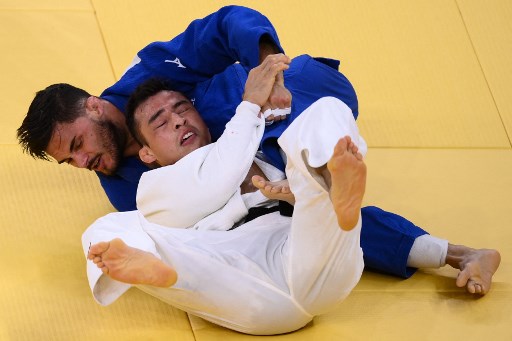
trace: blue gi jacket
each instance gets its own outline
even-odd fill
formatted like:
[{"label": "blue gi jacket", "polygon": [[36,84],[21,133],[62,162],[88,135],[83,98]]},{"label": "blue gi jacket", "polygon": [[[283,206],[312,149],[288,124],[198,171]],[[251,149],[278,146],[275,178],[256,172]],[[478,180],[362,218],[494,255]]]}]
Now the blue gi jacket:
[{"label": "blue gi jacket", "polygon": [[[221,135],[226,124],[235,112],[236,107],[241,101],[248,71],[259,64],[259,43],[262,36],[270,37],[282,51],[276,31],[268,19],[258,12],[245,7],[227,6],[204,18],[193,21],[184,32],[170,41],[151,43],[138,53],[132,64],[119,81],[104,91],[100,97],[114,104],[120,111],[124,112],[128,97],[140,83],[151,77],[157,77],[169,80],[174,89],[183,93],[190,98],[210,129],[213,141]],[[277,139],[296,116],[318,99],[325,96],[331,96],[339,98],[349,106],[357,118],[358,108],[355,90],[345,76],[338,72],[339,61],[302,55],[293,59],[289,69],[284,73],[285,85],[292,94],[292,110],[288,118],[267,127],[261,143],[261,150],[276,167],[284,169],[284,163],[279,153]],[[109,199],[116,209],[123,211],[136,209],[135,199],[139,178],[148,168],[136,158],[126,158],[121,163],[116,175],[108,176],[98,173],[102,185]]]}]

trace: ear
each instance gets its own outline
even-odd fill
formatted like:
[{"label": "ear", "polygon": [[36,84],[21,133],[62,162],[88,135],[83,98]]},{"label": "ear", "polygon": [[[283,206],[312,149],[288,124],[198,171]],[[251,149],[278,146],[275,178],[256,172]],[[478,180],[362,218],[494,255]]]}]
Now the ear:
[{"label": "ear", "polygon": [[156,161],[156,158],[151,149],[147,146],[143,146],[139,151],[139,156],[141,160],[145,163],[150,164]]},{"label": "ear", "polygon": [[101,117],[103,113],[102,103],[100,98],[93,96],[91,96],[87,98],[85,102],[85,106],[87,114],[97,119]]}]

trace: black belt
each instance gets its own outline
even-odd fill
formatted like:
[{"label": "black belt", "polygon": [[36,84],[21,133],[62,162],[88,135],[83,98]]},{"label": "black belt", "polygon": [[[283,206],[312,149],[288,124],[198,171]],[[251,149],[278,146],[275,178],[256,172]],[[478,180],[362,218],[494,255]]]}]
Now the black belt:
[{"label": "black belt", "polygon": [[281,215],[291,217],[293,212],[293,206],[288,203],[283,201],[279,201],[279,205],[267,208],[263,207],[253,207],[248,210],[248,214],[245,219],[245,223],[246,223],[259,217],[268,214],[279,211]]}]

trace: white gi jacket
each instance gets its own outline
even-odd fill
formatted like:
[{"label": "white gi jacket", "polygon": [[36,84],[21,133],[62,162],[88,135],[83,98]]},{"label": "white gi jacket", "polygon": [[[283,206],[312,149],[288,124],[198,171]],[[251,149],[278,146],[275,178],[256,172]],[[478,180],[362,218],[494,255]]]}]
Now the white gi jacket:
[{"label": "white gi jacket", "polygon": [[[351,112],[345,104],[333,98],[325,98],[316,102],[292,123],[278,141],[288,158],[286,173],[296,198],[295,210],[292,219],[275,213],[260,217],[231,231],[207,231],[166,227],[149,222],[137,211],[111,214],[99,219],[88,228],[82,239],[85,255],[90,244],[120,238],[128,245],[152,253],[177,270],[178,282],[170,288],[138,287],[142,290],[176,307],[215,323],[244,333],[265,335],[289,332],[302,327],[315,316],[331,310],[346,297],[359,280],[363,269],[362,251],[359,245],[361,220],[352,231],[347,232],[340,229],[327,191],[310,169],[325,164],[331,156],[334,146],[340,137],[350,135],[363,154],[367,147],[359,134]],[[88,262],[88,279],[95,298],[100,304],[110,304],[123,294],[132,285],[117,282],[102,274],[92,262]],[[168,198],[146,212],[155,217],[165,217],[166,203],[176,198]],[[195,160],[189,164],[200,167],[192,172],[199,181],[211,182],[200,169],[205,166],[203,162]],[[206,209],[193,205],[196,218],[209,213]],[[240,192],[221,191],[217,195],[231,198]],[[182,227],[192,226],[193,221],[181,218]],[[144,201],[151,200],[151,193],[142,189]],[[159,201],[170,192],[164,190],[154,198]],[[215,200],[208,209],[222,204],[221,200]],[[191,153],[186,158],[201,155],[198,159],[208,154]],[[244,161],[249,167],[254,153]],[[140,186],[150,185],[145,180]],[[152,184],[161,187],[161,181]]]},{"label": "white gi jacket", "polygon": [[[198,149],[172,165],[149,171],[142,175],[137,192],[137,208],[149,221],[164,226],[180,228],[191,228],[205,230],[227,230],[248,214],[248,209],[240,193],[240,186],[244,180],[255,158],[265,126],[264,117],[258,117],[260,106],[244,101],[237,108],[236,113],[227,125],[225,131],[216,142]],[[258,196],[261,202],[267,200],[258,192],[250,196]],[[274,173],[281,173],[278,169],[274,167]],[[278,177],[284,179],[284,175]]]}]

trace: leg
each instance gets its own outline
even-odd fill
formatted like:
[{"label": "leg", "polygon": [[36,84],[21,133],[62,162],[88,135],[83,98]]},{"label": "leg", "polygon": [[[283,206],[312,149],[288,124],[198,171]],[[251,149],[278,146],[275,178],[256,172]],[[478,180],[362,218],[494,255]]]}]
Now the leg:
[{"label": "leg", "polygon": [[488,292],[491,285],[492,277],[500,264],[500,255],[496,250],[482,249],[473,249],[466,246],[450,244],[446,241],[429,235],[423,230],[404,218],[395,214],[387,212],[375,207],[364,207],[362,211],[363,221],[361,243],[364,253],[366,268],[406,278],[410,277],[418,268],[439,268],[447,264],[461,271],[456,282],[457,286],[461,287],[465,286],[470,293],[484,294]]},{"label": "leg", "polygon": [[408,278],[414,274],[417,269],[414,265],[409,265],[408,262],[411,250],[417,238],[428,233],[400,215],[385,211],[377,207],[371,206],[361,208],[361,213],[363,222],[361,234],[361,246],[364,252],[365,268],[370,270],[404,278]]},{"label": "leg", "polygon": [[[288,158],[286,173],[290,183],[290,187],[296,198],[290,235],[284,252],[288,263],[285,267],[291,294],[311,316],[323,313],[333,308],[347,296],[360,279],[363,266],[359,235],[361,225],[360,212],[361,200],[356,199],[349,202],[343,192],[329,193],[329,185],[318,171],[319,168],[325,169],[333,186],[352,188],[354,197],[362,199],[364,192],[364,186],[366,167],[352,152],[348,138],[339,139],[346,135],[350,136],[351,140],[361,142],[354,119],[349,109],[340,102],[329,99],[323,99],[314,104],[290,125],[279,141]],[[338,221],[349,222],[350,226],[340,226]]]},{"label": "leg", "polygon": [[[406,278],[411,276],[417,270],[407,266],[408,256],[415,239],[426,232],[403,217],[387,212],[375,207],[364,207],[361,211],[362,220],[361,245],[364,252],[365,266],[373,270]],[[333,149],[339,138],[346,135],[350,136],[353,143],[359,148],[359,152],[364,155],[366,151],[366,143],[360,136],[350,109],[342,104],[334,104],[338,108],[329,115],[329,109],[324,112],[315,111],[307,119],[304,115],[307,111],[297,117],[290,127],[300,121],[300,126],[295,128],[294,134],[301,137],[300,141],[292,140],[303,153],[309,157],[308,147],[322,142],[326,149],[310,156],[310,166],[317,168],[324,181],[328,184],[328,175],[321,168],[330,157]],[[322,127],[322,135],[320,139],[316,133],[317,127]],[[331,98],[321,100],[333,102]],[[290,128],[283,133],[285,137]],[[298,195],[292,187],[293,192]],[[290,134],[290,139],[294,138]]]},{"label": "leg", "polygon": [[174,285],[177,280],[177,274],[174,270],[152,254],[126,245],[121,239],[114,239],[109,242],[102,242],[92,245],[89,250],[88,259],[93,261],[102,272],[115,280],[126,283],[133,284],[141,284],[150,285],[158,287],[168,287]]}]

